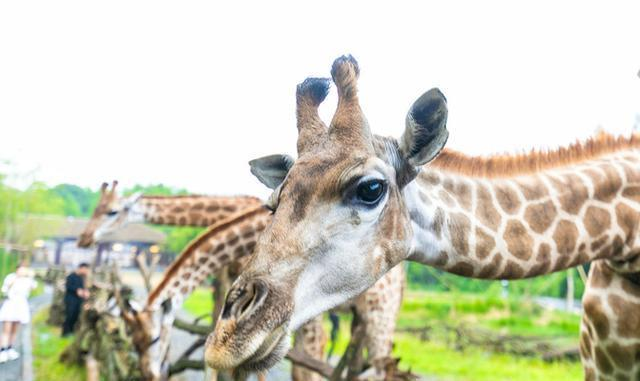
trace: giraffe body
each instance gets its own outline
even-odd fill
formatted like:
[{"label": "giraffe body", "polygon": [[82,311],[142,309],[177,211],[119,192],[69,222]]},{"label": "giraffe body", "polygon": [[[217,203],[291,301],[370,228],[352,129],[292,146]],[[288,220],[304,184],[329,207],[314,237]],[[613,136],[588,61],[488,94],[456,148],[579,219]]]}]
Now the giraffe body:
[{"label": "giraffe body", "polygon": [[593,262],[590,270],[588,283],[583,296],[583,304],[584,312],[581,326],[580,351],[585,373],[585,380],[589,381],[604,380],[640,380],[640,273],[627,274],[616,272],[603,260]]},{"label": "giraffe body", "polygon": [[[606,134],[557,150],[510,156],[470,157],[443,149],[447,141],[447,100],[437,88],[427,91],[412,104],[405,118],[405,131],[399,139],[373,135],[359,103],[357,84],[360,68],[352,56],[336,58],[330,72],[338,93],[338,107],[328,128],[320,119],[316,110],[328,92],[329,80],[310,77],[297,87],[298,159],[276,154],[249,162],[255,176],[274,191],[269,204],[275,215],[256,246],[254,256],[227,296],[228,313],[219,321],[205,352],[207,362],[212,368],[269,369],[286,351],[286,332],[296,329],[302,322],[349,299],[372,285],[402,260],[410,260],[465,276],[484,279],[519,279],[551,273],[592,261],[600,261],[628,280],[640,271],[640,244],[637,239],[640,216],[640,137],[616,138]],[[595,379],[612,379],[610,375],[618,372],[628,374],[631,370],[606,362],[595,351]],[[265,296],[240,315],[235,305],[242,303],[241,293]],[[592,325],[610,318],[589,307],[584,320]],[[594,289],[588,291],[585,308],[593,304]],[[613,282],[610,292],[621,292]]]}]

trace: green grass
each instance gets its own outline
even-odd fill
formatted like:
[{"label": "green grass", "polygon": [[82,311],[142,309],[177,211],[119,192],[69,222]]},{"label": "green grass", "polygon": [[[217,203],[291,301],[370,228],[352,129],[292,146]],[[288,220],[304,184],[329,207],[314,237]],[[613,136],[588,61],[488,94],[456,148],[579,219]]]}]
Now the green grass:
[{"label": "green grass", "polygon": [[395,354],[401,356],[403,368],[410,364],[412,371],[419,374],[426,374],[436,376],[439,380],[462,381],[532,381],[561,380],[566,381],[583,379],[580,363],[569,363],[565,362],[553,363],[546,363],[538,359],[522,358],[501,354],[493,354],[476,348],[458,352],[451,349],[439,342],[423,342],[409,335],[401,334],[396,336]]},{"label": "green grass", "polygon": [[[183,309],[189,313],[194,317],[198,317],[202,316],[206,314],[211,314],[213,310],[213,304],[212,293],[210,289],[202,288],[198,288],[186,299],[183,305]],[[211,323],[211,318],[209,317],[201,321],[204,323]]]},{"label": "green grass", "polygon": [[446,321],[452,323],[465,323],[471,326],[477,326],[510,334],[538,336],[565,336],[578,338],[579,332],[580,316],[573,314],[546,310],[534,303],[521,298],[504,299],[496,295],[417,291],[408,291],[405,296],[398,322],[398,327],[423,326],[427,324],[435,324]]},{"label": "green grass", "polygon": [[[469,347],[460,352],[447,345],[446,334],[439,329],[443,324],[476,327],[498,334],[506,334],[554,338],[556,342],[566,345],[577,345],[580,320],[578,315],[546,310],[523,298],[501,298],[498,293],[433,292],[412,290],[406,292],[398,322],[398,331],[410,327],[433,326],[433,332],[429,341],[421,341],[415,336],[399,332],[395,338],[394,355],[401,358],[401,369],[411,368],[414,372],[435,377],[439,380],[454,381],[494,381],[583,380],[582,369],[579,362],[565,362],[547,363],[535,358],[520,357],[506,354],[491,353],[479,347]],[[186,300],[183,308],[196,317],[211,311],[213,305],[210,290],[199,289]],[[341,318],[340,333],[335,344],[334,354],[342,354],[349,341],[350,315],[345,315]],[[325,326],[328,333],[330,325],[326,320]]]},{"label": "green grass", "polygon": [[60,328],[50,326],[46,324],[47,313],[47,309],[43,309],[35,315],[32,322],[33,367],[35,380],[60,381],[80,381],[86,379],[86,373],[83,368],[60,363],[58,360],[61,353],[64,349],[74,338],[60,338]]}]

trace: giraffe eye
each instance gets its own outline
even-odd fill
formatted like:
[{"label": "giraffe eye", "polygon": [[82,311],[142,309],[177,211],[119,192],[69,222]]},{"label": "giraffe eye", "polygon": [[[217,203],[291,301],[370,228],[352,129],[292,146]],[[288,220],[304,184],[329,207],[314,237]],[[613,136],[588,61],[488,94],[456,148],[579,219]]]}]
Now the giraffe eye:
[{"label": "giraffe eye", "polygon": [[106,215],[111,217],[117,215],[118,213],[118,211],[116,210],[109,210],[106,214]]},{"label": "giraffe eye", "polygon": [[377,179],[371,179],[358,184],[356,191],[356,195],[359,201],[367,205],[374,205],[378,203],[381,199],[384,194],[385,188],[385,181]]}]

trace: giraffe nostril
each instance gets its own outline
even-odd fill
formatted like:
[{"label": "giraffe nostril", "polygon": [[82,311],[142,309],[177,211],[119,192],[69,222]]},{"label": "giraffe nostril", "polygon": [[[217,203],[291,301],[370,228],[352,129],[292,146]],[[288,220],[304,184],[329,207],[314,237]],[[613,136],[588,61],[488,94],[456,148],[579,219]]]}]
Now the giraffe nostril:
[{"label": "giraffe nostril", "polygon": [[227,319],[233,317],[237,319],[259,306],[267,293],[266,288],[262,282],[256,281],[251,281],[232,288],[229,292],[222,312],[222,318]]}]

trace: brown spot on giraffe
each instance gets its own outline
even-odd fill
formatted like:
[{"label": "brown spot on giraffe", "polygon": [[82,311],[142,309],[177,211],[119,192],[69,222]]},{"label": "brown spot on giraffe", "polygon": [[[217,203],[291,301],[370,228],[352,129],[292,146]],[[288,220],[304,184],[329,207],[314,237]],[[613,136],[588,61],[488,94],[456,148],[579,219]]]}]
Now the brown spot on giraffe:
[{"label": "brown spot on giraffe", "polygon": [[[623,282],[622,283],[622,287],[624,292],[636,298],[640,298],[640,284],[637,280],[633,281],[631,281],[627,279],[627,281]],[[637,276],[638,274],[639,273],[634,274]]]},{"label": "brown spot on giraffe", "polygon": [[227,244],[227,245],[232,246],[236,245],[237,244],[239,240],[239,236],[234,232],[233,231],[228,233],[226,238]]},{"label": "brown spot on giraffe", "polygon": [[240,236],[244,239],[250,238],[254,236],[256,233],[256,231],[254,227],[249,225],[244,227],[240,230]]},{"label": "brown spot on giraffe", "polygon": [[455,181],[451,179],[446,179],[443,183],[443,187],[456,199],[461,207],[466,210],[471,210],[471,189],[469,185],[465,182],[461,180]]},{"label": "brown spot on giraffe", "polygon": [[474,272],[474,269],[472,265],[468,263],[464,262],[459,262],[452,266],[449,270],[449,271],[455,274],[467,277],[472,276]]},{"label": "brown spot on giraffe", "polygon": [[575,249],[578,237],[578,230],[575,224],[568,220],[561,220],[557,225],[553,235],[554,240],[558,251],[561,255],[566,256],[572,253]]},{"label": "brown spot on giraffe", "polygon": [[606,313],[599,297],[590,295],[584,299],[583,306],[586,316],[587,314],[597,334],[597,338],[601,340],[605,340],[609,337],[610,329],[609,318]]},{"label": "brown spot on giraffe", "polygon": [[531,204],[525,210],[524,217],[531,229],[540,234],[544,233],[551,225],[557,215],[556,209],[552,201],[549,200],[544,202]]},{"label": "brown spot on giraffe", "polygon": [[530,269],[527,273],[527,277],[531,277],[540,274],[547,273],[551,265],[550,260],[550,255],[551,247],[546,243],[541,243],[538,250],[535,260],[536,262]]},{"label": "brown spot on giraffe", "polygon": [[625,370],[629,370],[633,367],[635,358],[635,346],[624,346],[614,342],[606,347],[606,350],[617,367]]},{"label": "brown spot on giraffe", "polygon": [[607,288],[611,284],[613,277],[613,271],[606,265],[602,264],[597,266],[597,271],[592,270],[589,275],[589,286],[597,288]]},{"label": "brown spot on giraffe", "polygon": [[494,188],[496,198],[498,203],[505,212],[509,214],[514,214],[518,212],[520,206],[520,202],[516,193],[511,187],[506,184],[497,184]]},{"label": "brown spot on giraffe", "polygon": [[639,220],[640,216],[638,212],[624,203],[620,203],[616,205],[615,210],[618,224],[623,231],[625,235],[626,240],[625,241],[628,245],[632,245],[635,239],[637,232]]},{"label": "brown spot on giraffe", "polygon": [[513,261],[507,261],[507,263],[504,269],[502,274],[502,278],[507,279],[518,279],[522,278],[525,272],[524,271],[521,266],[516,263]]},{"label": "brown spot on giraffe", "polygon": [[622,184],[622,180],[619,175],[617,170],[610,164],[604,164],[599,166],[605,177],[600,181],[594,181],[593,185],[595,193],[594,194],[595,199],[606,202],[608,202],[612,200],[620,189]]},{"label": "brown spot on giraffe", "polygon": [[624,313],[627,311],[640,311],[640,304],[634,302],[629,300],[626,300],[619,296],[611,293],[608,298],[608,303],[616,316],[617,319],[618,333],[621,337],[630,338],[640,338],[640,314],[636,313],[632,314]]},{"label": "brown spot on giraffe", "polygon": [[463,256],[469,252],[469,248],[468,237],[470,233],[470,222],[468,217],[461,213],[453,213],[448,223],[449,233],[451,237],[453,247],[457,254]]},{"label": "brown spot on giraffe", "polygon": [[620,165],[622,166],[625,177],[628,184],[639,183],[640,183],[640,171],[639,171],[635,168],[636,166],[628,164],[627,162],[621,162]]},{"label": "brown spot on giraffe", "polygon": [[638,203],[640,203],[640,186],[628,186],[627,188],[626,186],[622,193],[623,196],[632,200]]},{"label": "brown spot on giraffe", "polygon": [[484,185],[478,183],[477,192],[477,202],[476,215],[481,223],[494,231],[496,231],[499,225],[501,218],[493,203],[493,200],[489,191]]},{"label": "brown spot on giraffe", "polygon": [[590,247],[591,251],[596,251],[609,241],[609,237],[608,235],[604,235],[601,237],[592,242]]},{"label": "brown spot on giraffe", "polygon": [[485,279],[494,279],[499,271],[500,269],[499,264],[499,260],[497,265],[495,261],[494,262],[484,266],[480,270],[478,274],[478,278]]},{"label": "brown spot on giraffe", "polygon": [[611,222],[611,217],[609,212],[602,208],[594,206],[589,206],[585,212],[584,221],[584,225],[588,233],[592,236],[596,236],[609,229]]},{"label": "brown spot on giraffe", "polygon": [[582,357],[587,358],[592,358],[593,355],[592,352],[591,338],[587,332],[583,331],[580,336],[580,349]]},{"label": "brown spot on giraffe", "polygon": [[227,212],[232,213],[236,212],[238,209],[236,205],[230,204],[231,205],[227,205],[223,206],[223,210]]},{"label": "brown spot on giraffe", "polygon": [[445,216],[444,212],[441,208],[437,208],[437,209],[434,216],[433,222],[432,229],[436,237],[436,238],[441,239],[442,237],[442,231],[445,221]]},{"label": "brown spot on giraffe", "polygon": [[598,366],[598,369],[606,374],[610,374],[613,373],[614,368],[605,352],[599,347],[596,347],[594,352],[595,354],[596,365]]},{"label": "brown spot on giraffe", "polygon": [[550,257],[551,249],[550,245],[546,243],[541,243],[538,249],[538,252],[536,257],[536,261],[539,263],[547,263],[550,261]]},{"label": "brown spot on giraffe", "polygon": [[484,232],[480,227],[476,227],[476,257],[481,260],[485,259],[491,253],[495,246],[495,239],[490,235]]},{"label": "brown spot on giraffe", "polygon": [[548,196],[549,193],[547,188],[539,181],[532,182],[521,179],[516,179],[516,182],[522,193],[525,198],[529,201],[536,201]]},{"label": "brown spot on giraffe", "polygon": [[438,194],[440,199],[449,207],[454,207],[455,205],[455,201],[449,193],[444,190],[440,190]]},{"label": "brown spot on giraffe", "polygon": [[438,174],[433,171],[426,171],[422,173],[421,174],[418,178],[421,182],[423,182],[427,185],[431,186],[435,186],[439,184],[440,182],[440,178]]},{"label": "brown spot on giraffe", "polygon": [[519,259],[527,260],[533,255],[533,240],[524,225],[518,220],[512,219],[508,221],[503,237],[507,245],[509,252]]},{"label": "brown spot on giraffe", "polygon": [[577,174],[566,174],[559,178],[553,177],[548,177],[551,182],[556,189],[562,209],[571,214],[577,214],[588,198],[588,190],[585,184],[583,184],[582,180]]}]

